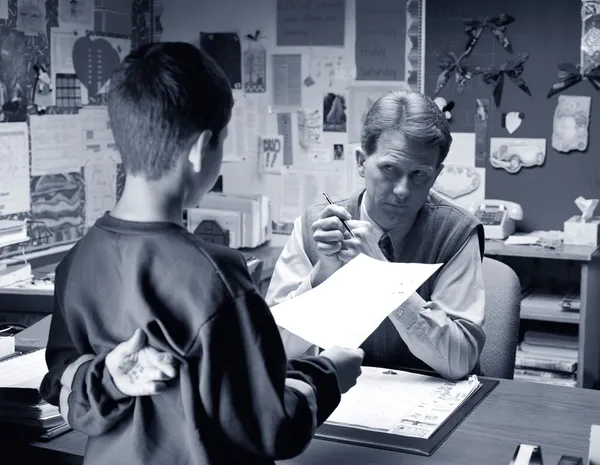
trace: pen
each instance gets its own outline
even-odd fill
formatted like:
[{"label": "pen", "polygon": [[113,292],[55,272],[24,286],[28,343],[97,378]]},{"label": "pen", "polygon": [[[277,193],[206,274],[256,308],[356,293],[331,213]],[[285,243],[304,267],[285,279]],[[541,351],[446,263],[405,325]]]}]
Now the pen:
[{"label": "pen", "polygon": [[[352,231],[345,220],[341,219],[343,220],[341,220],[346,229],[350,234],[353,237],[355,237],[354,233]],[[333,205],[333,203],[328,195],[325,192],[322,194],[325,199],[329,205]]]}]

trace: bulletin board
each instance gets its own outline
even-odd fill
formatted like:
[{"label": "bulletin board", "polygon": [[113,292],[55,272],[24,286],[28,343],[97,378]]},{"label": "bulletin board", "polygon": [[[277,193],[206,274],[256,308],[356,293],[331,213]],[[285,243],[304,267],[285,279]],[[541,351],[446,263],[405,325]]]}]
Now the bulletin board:
[{"label": "bulletin board", "polygon": [[[123,188],[124,176],[108,124],[106,108],[106,83],[111,71],[131,48],[149,41],[156,25],[154,16],[155,2],[151,0],[116,0],[71,2],[64,0],[5,0],[0,2],[0,100],[2,106],[0,128],[0,157],[0,219],[27,220],[31,241],[21,245],[3,248],[0,252],[0,259],[78,241],[103,209],[111,209]],[[94,66],[83,66],[75,59],[75,50],[82,50]],[[44,67],[46,82],[36,72],[35,65]],[[93,55],[102,57],[102,64],[89,59]]]},{"label": "bulletin board", "polygon": [[323,203],[322,193],[326,191],[333,200],[344,199],[361,184],[356,172],[355,149],[359,142],[362,122],[371,103],[387,91],[408,88],[422,91],[424,83],[424,28],[425,0],[331,0],[324,2],[316,0],[224,0],[217,2],[203,0],[191,3],[184,0],[169,1],[162,17],[164,41],[178,40],[197,43],[220,63],[231,81],[235,104],[224,151],[223,188],[224,193],[266,194],[270,198],[273,233],[284,240],[291,232],[294,220],[311,204]]}]

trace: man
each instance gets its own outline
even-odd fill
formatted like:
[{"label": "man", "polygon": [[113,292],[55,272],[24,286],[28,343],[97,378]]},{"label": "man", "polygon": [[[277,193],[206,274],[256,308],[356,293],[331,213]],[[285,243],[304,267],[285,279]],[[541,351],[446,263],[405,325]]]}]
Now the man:
[{"label": "man", "polygon": [[[293,232],[276,265],[266,299],[270,307],[298,295],[320,284],[345,263],[360,253],[379,259],[397,262],[443,263],[442,267],[398,309],[393,312],[363,344],[366,365],[427,370],[433,370],[448,379],[459,379],[477,370],[478,359],[485,342],[483,329],[485,297],[482,274],[482,259],[484,247],[483,227],[474,216],[442,199],[430,190],[442,169],[452,141],[447,120],[431,99],[420,93],[401,91],[387,94],[376,101],[367,113],[361,136],[361,147],[356,152],[358,172],[364,179],[366,190],[353,194],[349,199],[330,206],[317,205],[309,208],[295,222]],[[305,352],[311,345],[282,329],[282,334],[289,356]],[[352,238],[344,229],[341,219],[346,219],[356,238]]]}]

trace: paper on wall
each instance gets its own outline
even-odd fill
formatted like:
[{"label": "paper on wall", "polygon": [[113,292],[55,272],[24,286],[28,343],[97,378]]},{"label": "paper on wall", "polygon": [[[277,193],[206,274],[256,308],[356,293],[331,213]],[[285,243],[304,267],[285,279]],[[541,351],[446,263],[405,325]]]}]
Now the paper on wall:
[{"label": "paper on wall", "polygon": [[8,5],[8,0],[0,0],[0,19],[8,19],[9,12]]},{"label": "paper on wall", "polygon": [[112,132],[107,107],[103,106],[88,106],[80,109],[78,115],[81,121],[84,150],[87,152],[98,152],[102,151],[111,153],[112,157],[116,158],[117,162],[120,162],[120,156]]},{"label": "paper on wall", "polygon": [[302,187],[302,177],[299,173],[288,170],[284,170],[280,177],[279,216],[278,221],[284,223],[293,223],[300,213],[302,209],[302,198],[300,194]]},{"label": "paper on wall", "polygon": [[16,30],[23,32],[26,36],[36,36],[41,35],[46,36],[46,4],[45,0],[17,0],[17,19]]},{"label": "paper on wall", "polygon": [[283,149],[284,145],[282,136],[277,135],[277,136],[260,136],[259,155],[259,160],[261,172],[268,173],[280,173],[283,168]]},{"label": "paper on wall", "polygon": [[244,160],[249,156],[256,157],[259,146],[259,135],[266,132],[267,107],[265,98],[262,94],[246,95],[241,91],[233,91],[234,99],[235,102],[228,128],[228,134],[224,144],[224,162],[239,162]]},{"label": "paper on wall", "polygon": [[553,123],[552,146],[555,150],[565,153],[576,150],[579,151],[586,151],[588,144],[588,130],[591,108],[591,97],[586,96],[559,95],[557,105],[554,114]]},{"label": "paper on wall", "polygon": [[31,176],[79,172],[83,164],[82,154],[83,150],[83,136],[81,121],[78,115],[30,115],[31,146]]},{"label": "paper on wall", "polygon": [[477,168],[473,166],[459,165],[446,165],[434,184],[433,189],[436,193],[449,202],[466,209],[473,205],[482,203],[485,198],[485,168]]},{"label": "paper on wall", "polygon": [[31,206],[29,167],[29,148],[27,123],[2,123],[0,127],[0,216],[29,211]]},{"label": "paper on wall", "polygon": [[80,0],[74,2],[70,0],[58,0],[58,17],[59,27],[62,29],[73,29],[94,30],[94,0]]},{"label": "paper on wall", "polygon": [[452,138],[453,140],[449,152],[444,164],[452,165],[475,166],[475,133],[452,133]]},{"label": "paper on wall", "polygon": [[299,144],[303,149],[307,150],[315,145],[319,145],[322,143],[323,131],[323,121],[321,109],[297,110],[298,126],[298,132]]},{"label": "paper on wall", "polygon": [[337,271],[319,286],[292,299],[287,300],[271,308],[272,313],[277,324],[309,342],[325,349],[335,346],[350,348],[358,348],[375,330],[387,316],[395,310],[433,274],[441,265],[395,263],[373,259],[365,254],[360,254]]},{"label": "paper on wall", "polygon": [[490,163],[494,168],[503,169],[512,174],[519,172],[523,168],[528,168],[543,165],[546,155],[546,139],[542,138],[490,138]]},{"label": "paper on wall", "polygon": [[272,57],[272,101],[272,106],[275,110],[288,108],[287,110],[299,108],[302,104],[302,77],[301,72],[302,66],[302,55],[298,54],[274,54]]},{"label": "paper on wall", "polygon": [[115,161],[108,156],[102,157],[89,157],[84,167],[85,191],[85,224],[86,228],[93,226],[97,219],[101,217],[105,212],[111,210],[116,203],[116,187],[117,170]]}]

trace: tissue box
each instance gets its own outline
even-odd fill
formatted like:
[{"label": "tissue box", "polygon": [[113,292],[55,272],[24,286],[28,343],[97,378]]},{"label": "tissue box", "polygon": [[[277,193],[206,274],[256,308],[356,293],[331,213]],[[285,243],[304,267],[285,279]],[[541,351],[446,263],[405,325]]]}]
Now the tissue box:
[{"label": "tissue box", "polygon": [[593,217],[587,222],[580,222],[581,216],[579,215],[575,215],[567,220],[564,224],[564,244],[573,245],[598,246],[600,242],[599,240],[600,224],[600,217]]}]

